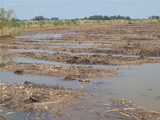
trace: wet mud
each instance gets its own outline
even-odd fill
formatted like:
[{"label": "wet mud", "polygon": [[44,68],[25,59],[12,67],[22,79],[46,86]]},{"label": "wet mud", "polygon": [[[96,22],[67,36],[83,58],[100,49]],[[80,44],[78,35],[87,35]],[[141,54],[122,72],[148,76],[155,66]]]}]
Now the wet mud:
[{"label": "wet mud", "polygon": [[15,38],[13,36],[9,35],[2,35],[1,37],[0,35],[0,40],[3,39]]},{"label": "wet mud", "polygon": [[7,51],[3,52],[0,52],[1,56],[19,57],[22,57],[35,59],[47,61],[64,62],[71,64],[85,64],[92,65],[96,64],[105,65],[128,65],[135,64],[152,63],[160,63],[160,59],[151,59],[144,57],[146,56],[134,57],[124,57],[120,56],[120,57],[109,55],[96,55],[98,54],[92,55],[75,55],[63,53],[54,53],[36,52],[20,52]]},{"label": "wet mud", "polygon": [[58,65],[42,63],[21,63],[6,61],[0,61],[0,69],[3,71],[13,71],[14,73],[23,75],[24,74],[39,75],[46,76],[63,77],[72,76],[72,80],[74,78],[90,78],[105,77],[118,74],[116,72],[117,68],[110,69],[108,68],[95,68],[91,66],[92,67],[75,66],[70,66]]},{"label": "wet mud", "polygon": [[43,84],[43,85],[36,84],[32,83],[25,81],[27,82],[21,83],[16,83],[12,84],[0,83],[0,87],[1,93],[0,102],[1,106],[6,107],[9,109],[14,109],[14,110],[26,112],[26,111],[33,112],[59,112],[64,109],[60,107],[58,108],[55,107],[52,105],[60,103],[65,103],[65,102],[80,98],[81,97],[82,89],[77,89],[67,88],[67,89],[59,85],[55,86],[48,86]]}]

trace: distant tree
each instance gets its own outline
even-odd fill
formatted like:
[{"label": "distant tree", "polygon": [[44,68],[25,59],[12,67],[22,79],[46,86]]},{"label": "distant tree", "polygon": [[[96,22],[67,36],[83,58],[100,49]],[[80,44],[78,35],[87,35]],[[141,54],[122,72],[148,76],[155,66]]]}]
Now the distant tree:
[{"label": "distant tree", "polygon": [[121,19],[121,16],[119,14],[116,19]]},{"label": "distant tree", "polygon": [[111,21],[112,20],[116,20],[117,19],[116,15],[114,16],[110,16]]},{"label": "distant tree", "polygon": [[93,15],[95,16],[91,16],[87,19],[92,20],[104,20],[104,17],[101,15]]},{"label": "distant tree", "polygon": [[108,16],[104,16],[104,20],[110,20],[110,17]]},{"label": "distant tree", "polygon": [[155,16],[155,19],[160,19],[160,16]]},{"label": "distant tree", "polygon": [[22,21],[20,19],[12,18],[11,21]]},{"label": "distant tree", "polygon": [[82,20],[79,18],[74,18],[76,19],[72,19],[72,21],[77,20]]},{"label": "distant tree", "polygon": [[125,16],[127,17],[123,16],[119,16],[121,15],[115,16],[117,15],[111,16],[110,17],[106,15],[105,16],[99,15],[93,15],[95,16],[91,16],[87,19],[92,20],[111,20],[124,19],[128,19],[126,20],[131,19],[129,16]]},{"label": "distant tree", "polygon": [[86,20],[89,18],[85,17],[83,18]]},{"label": "distant tree", "polygon": [[160,19],[160,16],[155,16],[153,15],[148,18],[150,19]]},{"label": "distant tree", "polygon": [[126,18],[127,20],[132,19],[128,16],[126,16]]},{"label": "distant tree", "polygon": [[42,21],[43,20],[51,20],[48,18],[46,18],[42,16],[35,16],[34,20],[33,18],[32,20]]},{"label": "distant tree", "polygon": [[51,20],[58,20],[60,19],[56,17],[52,17]]},{"label": "distant tree", "polygon": [[152,16],[152,19],[155,19],[155,16]]},{"label": "distant tree", "polygon": [[99,15],[98,18],[98,20],[104,20],[104,17],[101,15]]},{"label": "distant tree", "polygon": [[46,19],[42,16],[37,16],[36,15],[35,20],[39,20],[37,21],[42,20]]}]

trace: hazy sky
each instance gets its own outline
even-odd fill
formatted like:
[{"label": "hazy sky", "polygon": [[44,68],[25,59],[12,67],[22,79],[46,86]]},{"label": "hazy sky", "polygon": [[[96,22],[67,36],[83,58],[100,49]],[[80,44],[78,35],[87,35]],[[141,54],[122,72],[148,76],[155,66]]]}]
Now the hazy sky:
[{"label": "hazy sky", "polygon": [[15,17],[21,19],[30,19],[35,17],[41,15],[48,18],[55,17],[57,17],[61,19],[84,18],[85,16],[88,17],[92,15],[105,15],[112,16],[114,15],[129,16],[132,18],[147,18],[152,15],[159,15],[160,17],[160,0],[98,0],[49,0],[0,0],[0,7],[4,7],[6,10],[13,9],[15,14]]}]

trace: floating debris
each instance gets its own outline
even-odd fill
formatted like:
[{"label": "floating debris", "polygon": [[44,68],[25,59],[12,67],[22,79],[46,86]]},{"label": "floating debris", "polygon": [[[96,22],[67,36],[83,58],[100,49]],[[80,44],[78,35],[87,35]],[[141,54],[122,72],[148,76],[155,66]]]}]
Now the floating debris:
[{"label": "floating debris", "polygon": [[[97,112],[97,114],[104,117],[108,117],[122,119],[132,119],[139,120],[143,119],[147,120],[154,119],[158,120],[158,119],[160,115],[160,113],[155,111],[150,110],[146,110],[146,108],[136,105],[133,104],[133,102],[125,99],[121,99],[117,100],[118,99],[112,99],[113,104],[109,106],[113,107],[111,108],[119,107],[116,109],[112,109],[104,111],[101,113]],[[110,113],[113,112],[117,115],[113,116],[109,115],[109,113]],[[106,113],[108,113],[108,114],[107,116]]]},{"label": "floating debris", "polygon": [[5,113],[8,114],[13,114],[13,112],[7,112],[9,113]]},{"label": "floating debris", "polygon": [[159,99],[160,99],[160,95],[159,97],[156,98]]},{"label": "floating debris", "polygon": [[88,112],[94,112],[96,110],[88,110]]},{"label": "floating debris", "polygon": [[91,82],[87,79],[81,79],[77,82],[83,84],[87,84]]},{"label": "floating debris", "polygon": [[150,96],[148,95],[142,95],[145,96]]},{"label": "floating debris", "polygon": [[18,75],[23,75],[23,73],[24,75],[23,70],[17,70],[13,72]]}]

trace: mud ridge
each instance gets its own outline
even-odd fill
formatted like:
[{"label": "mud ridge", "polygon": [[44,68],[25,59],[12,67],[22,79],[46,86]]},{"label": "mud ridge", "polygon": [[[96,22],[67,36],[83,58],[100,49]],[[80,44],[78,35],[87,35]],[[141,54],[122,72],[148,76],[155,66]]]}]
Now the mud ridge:
[{"label": "mud ridge", "polygon": [[96,68],[91,66],[91,67],[76,66],[72,66],[56,65],[52,64],[38,63],[21,63],[5,61],[0,61],[0,69],[4,71],[12,71],[16,73],[17,74],[23,75],[24,74],[39,75],[46,76],[63,77],[72,76],[74,78],[91,78],[104,77],[112,75],[116,75],[115,70],[116,72],[117,68],[112,69],[106,68]]},{"label": "mud ridge", "polygon": [[65,62],[71,64],[86,64],[91,65],[95,64],[106,65],[127,65],[149,63],[160,63],[160,59],[151,59],[147,58],[144,56],[133,58],[135,57],[124,57],[120,56],[120,57],[108,55],[96,55],[98,54],[92,55],[75,55],[63,53],[54,53],[36,52],[18,52],[10,51],[6,51],[4,52],[0,52],[0,55],[3,56],[18,57],[22,57],[36,59],[48,61]]}]

